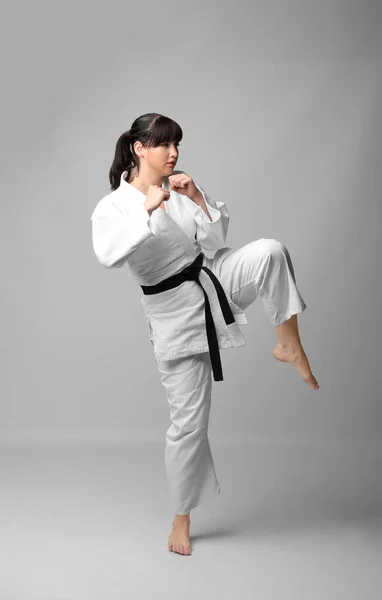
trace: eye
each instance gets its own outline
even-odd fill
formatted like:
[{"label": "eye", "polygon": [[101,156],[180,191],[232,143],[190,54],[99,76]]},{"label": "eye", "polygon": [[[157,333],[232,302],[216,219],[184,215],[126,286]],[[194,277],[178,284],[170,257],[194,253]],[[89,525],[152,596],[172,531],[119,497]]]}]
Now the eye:
[{"label": "eye", "polygon": [[[169,142],[165,142],[160,145],[164,146],[168,146],[169,144]],[[180,144],[178,143],[173,144],[177,147],[179,147]]]}]

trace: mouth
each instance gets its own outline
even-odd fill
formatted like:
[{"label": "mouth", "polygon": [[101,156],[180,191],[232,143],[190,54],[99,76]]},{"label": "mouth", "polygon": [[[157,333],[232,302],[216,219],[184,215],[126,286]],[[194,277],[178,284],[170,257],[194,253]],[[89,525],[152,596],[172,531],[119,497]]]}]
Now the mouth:
[{"label": "mouth", "polygon": [[176,163],[167,163],[168,166],[170,166],[174,167]]}]

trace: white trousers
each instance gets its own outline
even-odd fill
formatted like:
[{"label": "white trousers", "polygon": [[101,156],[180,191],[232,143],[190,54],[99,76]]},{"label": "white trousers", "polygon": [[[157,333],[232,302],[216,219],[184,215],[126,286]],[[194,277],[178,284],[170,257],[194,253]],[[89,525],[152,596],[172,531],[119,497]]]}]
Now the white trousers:
[{"label": "white trousers", "polygon": [[[166,433],[165,460],[170,497],[174,512],[183,516],[212,496],[220,494],[220,486],[216,474],[208,437],[208,425],[211,402],[212,380],[212,372],[209,352],[205,352],[174,360],[157,362],[161,380],[166,391],[170,412],[171,425]],[[204,257],[203,265],[207,266],[214,273],[234,302],[244,310],[260,295],[272,325],[276,326],[287,320],[294,314],[301,313],[306,309],[306,305],[297,287],[292,263],[287,247],[276,240],[262,238],[249,243],[238,249],[224,248],[217,251],[213,258]]]}]

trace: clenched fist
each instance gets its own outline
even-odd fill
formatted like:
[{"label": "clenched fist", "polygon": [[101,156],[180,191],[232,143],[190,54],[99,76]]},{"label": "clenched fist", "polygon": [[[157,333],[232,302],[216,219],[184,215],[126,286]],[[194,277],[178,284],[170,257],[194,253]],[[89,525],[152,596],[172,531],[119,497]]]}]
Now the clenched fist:
[{"label": "clenched fist", "polygon": [[168,177],[171,189],[181,194],[185,195],[194,201],[199,196],[200,192],[196,186],[193,180],[190,176],[185,173],[178,173]]}]

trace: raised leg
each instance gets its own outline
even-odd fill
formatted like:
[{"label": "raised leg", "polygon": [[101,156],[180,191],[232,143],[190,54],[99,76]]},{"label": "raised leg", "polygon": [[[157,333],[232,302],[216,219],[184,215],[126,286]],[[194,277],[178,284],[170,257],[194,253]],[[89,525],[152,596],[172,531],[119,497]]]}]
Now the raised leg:
[{"label": "raised leg", "polygon": [[208,265],[215,273],[235,303],[244,310],[260,296],[269,318],[276,331],[279,341],[273,352],[274,357],[283,362],[288,362],[297,368],[303,380],[314,389],[320,389],[317,381],[311,371],[309,362],[302,346],[299,334],[297,320],[297,314],[303,312],[307,307],[297,287],[293,264],[288,250],[284,244],[272,238],[261,238],[235,250],[227,248],[218,252],[213,259],[209,259]]}]

